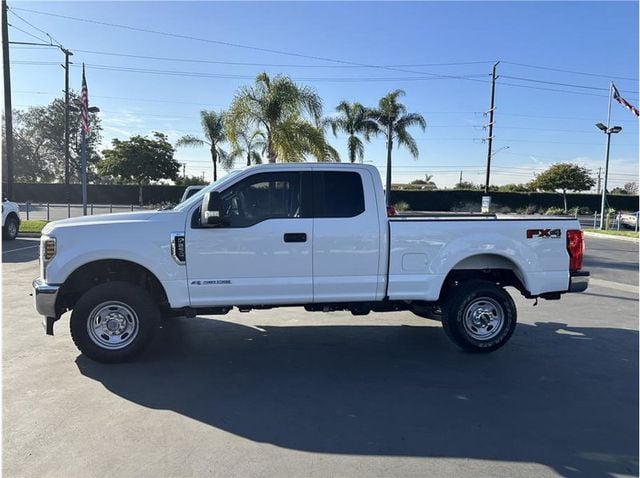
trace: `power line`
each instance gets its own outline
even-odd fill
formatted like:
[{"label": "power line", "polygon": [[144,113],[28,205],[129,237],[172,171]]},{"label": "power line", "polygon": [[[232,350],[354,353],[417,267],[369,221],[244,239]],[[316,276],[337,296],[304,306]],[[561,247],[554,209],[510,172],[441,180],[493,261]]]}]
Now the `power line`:
[{"label": "power line", "polygon": [[[536,79],[519,77],[504,75],[500,75],[504,78],[513,79],[517,80],[537,83],[554,85],[585,89],[601,91],[609,91],[609,88],[598,87],[583,85],[564,83],[547,81]],[[623,90],[619,90],[629,93],[633,93],[637,94],[639,91]]]},{"label": "power line", "polygon": [[[134,54],[130,54],[119,52],[111,52],[91,50],[73,49],[76,52],[100,55],[141,59],[147,59],[157,61],[168,61],[194,63],[219,64],[224,65],[247,66],[275,67],[290,68],[319,68],[342,69],[369,68],[369,66],[351,65],[321,65],[299,64],[266,63],[248,62],[237,62],[202,59],[192,59],[172,57],[164,57]],[[411,67],[450,66],[473,65],[491,63],[490,61],[470,61],[466,62],[434,63],[402,64],[380,65],[380,66],[392,68]]]},{"label": "power line", "polygon": [[252,46],[217,40],[208,39],[194,36],[166,32],[101,21],[58,14],[23,8],[12,7],[12,9],[48,16],[86,23],[95,24],[139,32],[153,34],[167,37],[184,39],[250,50],[276,54],[294,57],[361,67],[373,68],[431,76],[445,76],[452,78],[486,83],[489,81],[452,75],[445,75],[420,71],[414,71],[379,65],[373,65],[360,63],[346,60],[323,57],[261,47]]},{"label": "power line", "polygon": [[50,40],[50,42],[54,42],[58,45],[56,46],[62,47],[62,44],[61,44],[47,32],[34,25],[10,9],[8,8],[9,11],[16,17],[39,32],[44,33]]},{"label": "power line", "polygon": [[21,32],[27,35],[44,43],[47,43],[47,40],[45,40],[18,27],[10,23],[7,23],[9,27],[13,27],[12,28]]},{"label": "power line", "polygon": [[563,69],[522,63],[503,61],[503,63],[513,65],[537,69],[560,72],[568,73],[572,74],[581,75],[604,78],[609,79],[617,79],[622,80],[633,81],[638,82],[638,78],[634,78],[618,76],[606,75]]},{"label": "power line", "polygon": [[[242,75],[200,72],[177,70],[169,70],[151,69],[113,65],[106,65],[85,63],[85,67],[96,70],[115,71],[185,77],[193,77],[252,80],[256,77],[252,75]],[[414,77],[293,77],[292,79],[296,81],[316,82],[320,81],[333,82],[357,82],[392,81],[423,81],[443,79],[450,79],[450,75],[441,75],[443,76]],[[20,61],[12,63],[39,66],[54,66],[58,64],[54,62],[34,61]],[[478,74],[470,74],[458,77],[455,79],[462,79],[486,76],[483,72]],[[80,65],[72,65],[76,68],[80,68]]]}]

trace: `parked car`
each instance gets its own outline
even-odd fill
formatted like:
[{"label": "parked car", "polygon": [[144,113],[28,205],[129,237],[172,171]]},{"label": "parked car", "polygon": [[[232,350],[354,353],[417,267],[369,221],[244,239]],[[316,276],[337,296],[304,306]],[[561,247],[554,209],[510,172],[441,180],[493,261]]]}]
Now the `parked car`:
[{"label": "parked car", "polygon": [[185,190],[181,198],[180,202],[183,202],[201,190],[206,186],[204,185],[191,185],[193,186],[188,186]]},{"label": "parked car", "polygon": [[225,177],[171,210],[68,219],[49,223],[42,231],[40,277],[33,282],[36,310],[43,316],[46,333],[53,334],[54,324],[66,310],[71,310],[70,331],[75,344],[87,356],[102,363],[129,360],[150,342],[163,317],[226,314],[235,306],[241,311],[288,306],[302,306],[309,311],[347,310],[356,316],[376,312],[408,310],[424,317],[440,319],[449,338],[461,348],[475,352],[491,352],[506,344],[516,327],[517,309],[505,286],[515,287],[525,298],[557,300],[565,293],[586,290],[589,273],[582,270],[584,244],[578,221],[573,218],[498,218],[489,215],[421,216],[402,215],[388,218],[379,171],[370,164],[262,164]]},{"label": "parked car", "polygon": [[17,203],[9,201],[7,197],[3,195],[2,208],[2,237],[6,240],[14,240],[17,236],[19,231],[20,225],[19,207]]},{"label": "parked car", "polygon": [[638,226],[638,217],[640,213],[639,211],[632,213],[622,213],[620,216],[620,224],[625,227],[636,230]]}]

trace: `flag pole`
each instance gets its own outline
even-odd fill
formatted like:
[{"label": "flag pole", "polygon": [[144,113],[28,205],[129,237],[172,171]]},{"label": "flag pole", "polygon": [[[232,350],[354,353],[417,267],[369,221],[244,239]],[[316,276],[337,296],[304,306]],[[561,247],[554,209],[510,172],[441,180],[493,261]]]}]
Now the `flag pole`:
[{"label": "flag pole", "polygon": [[610,81],[609,94],[608,110],[607,129],[610,127],[611,111],[612,100],[613,92],[613,83],[614,82]]},{"label": "flag pole", "polygon": [[88,93],[86,85],[85,72],[83,62],[83,113],[82,111],[83,118],[83,122],[86,121],[86,123],[82,125],[81,146],[81,174],[82,194],[83,216],[87,216],[87,156],[86,135],[88,127]]},{"label": "flag pole", "polygon": [[599,229],[603,230],[605,226],[604,216],[605,214],[606,201],[606,197],[608,177],[609,157],[610,143],[611,135],[610,130],[611,108],[613,92],[613,82],[610,80],[609,95],[608,110],[607,127],[606,128],[607,140],[605,158],[605,165],[604,178],[601,201],[601,213]]}]

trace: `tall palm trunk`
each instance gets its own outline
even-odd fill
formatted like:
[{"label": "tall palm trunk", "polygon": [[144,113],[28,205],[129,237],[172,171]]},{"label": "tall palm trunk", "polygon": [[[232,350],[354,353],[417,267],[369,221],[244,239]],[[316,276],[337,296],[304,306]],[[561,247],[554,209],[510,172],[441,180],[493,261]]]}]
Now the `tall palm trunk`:
[{"label": "tall palm trunk", "polygon": [[353,132],[350,133],[351,138],[349,142],[349,158],[351,163],[355,163],[356,161],[356,154],[357,154],[354,140],[354,136],[355,136]]},{"label": "tall palm trunk", "polygon": [[391,194],[392,172],[392,154],[393,142],[392,129],[390,125],[388,130],[387,153],[387,160],[386,183],[386,205],[389,206],[391,205]]},{"label": "tall palm trunk", "polygon": [[268,162],[271,163],[276,163],[277,157],[272,140],[271,135],[268,136],[267,150]]},{"label": "tall palm trunk", "polygon": [[217,153],[214,145],[212,145],[211,150],[211,154],[213,165],[213,181],[215,182],[217,179]]},{"label": "tall palm trunk", "polygon": [[251,166],[251,150],[249,147],[247,150],[247,166]]}]

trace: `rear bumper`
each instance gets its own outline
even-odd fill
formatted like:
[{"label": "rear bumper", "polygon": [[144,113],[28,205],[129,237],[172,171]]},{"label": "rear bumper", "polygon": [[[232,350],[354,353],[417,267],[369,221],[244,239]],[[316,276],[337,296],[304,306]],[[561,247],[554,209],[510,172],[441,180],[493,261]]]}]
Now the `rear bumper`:
[{"label": "rear bumper", "polygon": [[581,292],[585,291],[588,287],[589,278],[590,274],[588,271],[571,271],[570,274],[570,279],[568,292],[575,293]]}]

